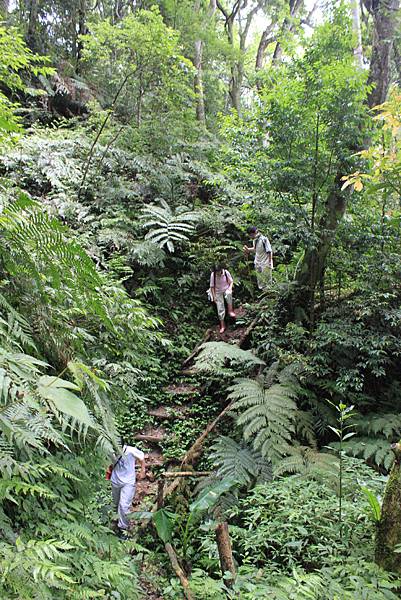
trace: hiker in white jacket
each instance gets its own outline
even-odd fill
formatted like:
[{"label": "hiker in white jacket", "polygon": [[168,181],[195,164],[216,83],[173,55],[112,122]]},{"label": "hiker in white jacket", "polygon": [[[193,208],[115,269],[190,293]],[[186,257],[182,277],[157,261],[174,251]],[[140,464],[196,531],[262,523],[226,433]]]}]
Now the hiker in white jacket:
[{"label": "hiker in white jacket", "polygon": [[266,290],[272,281],[273,255],[271,245],[269,239],[258,231],[257,227],[253,226],[248,228],[248,232],[253,242],[252,247],[244,246],[243,248],[246,254],[253,252],[255,253],[254,263],[256,272],[258,288],[262,290]]}]

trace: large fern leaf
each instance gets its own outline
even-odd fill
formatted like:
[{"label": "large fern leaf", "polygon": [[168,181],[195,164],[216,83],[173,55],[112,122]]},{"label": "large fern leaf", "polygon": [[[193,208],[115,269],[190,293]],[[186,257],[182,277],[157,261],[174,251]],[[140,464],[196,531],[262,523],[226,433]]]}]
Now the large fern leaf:
[{"label": "large fern leaf", "polygon": [[266,389],[263,378],[260,379],[242,379],[235,383],[230,389],[229,399],[233,401],[233,410],[238,413],[237,423],[242,426],[245,440],[251,440],[254,449],[260,452],[264,457],[268,457],[272,463],[277,463],[289,450],[291,439],[295,431],[295,421],[297,412],[296,393],[293,388],[288,385],[276,383]]},{"label": "large fern leaf", "polygon": [[216,473],[217,477],[222,479],[226,478],[235,480],[240,485],[247,485],[266,482],[271,480],[272,476],[272,470],[269,462],[251,447],[244,442],[239,443],[229,437],[221,436],[212,446],[211,458],[214,464],[217,468]]},{"label": "large fern leaf", "polygon": [[142,209],[143,226],[149,230],[144,238],[153,242],[162,248],[166,246],[169,252],[173,253],[175,249],[174,243],[178,243],[188,241],[190,235],[194,230],[194,223],[200,218],[197,212],[188,210],[186,207],[179,207],[174,210],[169,206],[165,200],[159,199],[160,205],[152,204]]},{"label": "large fern leaf", "polygon": [[195,368],[200,371],[219,373],[225,364],[229,363],[236,366],[249,367],[257,365],[264,365],[263,361],[254,355],[251,351],[238,348],[238,346],[224,342],[207,342],[202,345],[200,352],[195,361]]}]

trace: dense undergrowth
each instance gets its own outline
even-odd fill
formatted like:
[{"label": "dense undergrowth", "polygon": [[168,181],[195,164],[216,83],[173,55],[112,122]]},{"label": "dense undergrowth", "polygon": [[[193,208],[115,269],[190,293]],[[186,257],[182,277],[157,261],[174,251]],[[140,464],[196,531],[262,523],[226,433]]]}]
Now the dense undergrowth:
[{"label": "dense undergrowth", "polygon": [[[56,74],[48,65],[61,62],[57,20],[37,23],[52,61],[32,52],[16,29],[0,26],[0,116],[0,230],[0,531],[0,596],[5,599],[110,598],[128,600],[147,597],[180,598],[183,592],[165,553],[165,543],[173,543],[196,598],[357,599],[390,599],[400,597],[400,577],[375,565],[375,537],[386,480],[392,461],[391,443],[401,439],[400,183],[400,97],[396,86],[374,118],[366,106],[366,73],[355,67],[351,21],[344,5],[332,6],[311,37],[299,36],[300,29],[288,31],[287,60],[259,73],[247,73],[253,92],[244,98],[242,112],[224,110],[226,92],[222,89],[238,57],[218,20],[204,30],[206,126],[197,120],[192,46],[201,23],[191,7],[161,1],[159,9],[134,10],[125,18],[95,16],[83,38],[78,75],[68,63]],[[132,538],[122,544],[113,533],[111,501],[103,473],[111,454],[139,431],[156,424],[148,409],[164,406],[179,408],[180,401],[187,411],[166,423],[167,436],[160,448],[172,469],[211,420],[231,401],[231,410],[208,439],[196,467],[211,474],[196,485],[191,478],[176,490],[154,524],[142,530],[135,524]],[[217,317],[205,294],[212,265],[223,260],[235,279],[235,303],[245,308],[237,327],[258,319],[243,349],[220,342],[206,343],[189,375],[182,374],[182,363]],[[252,264],[243,254],[247,226],[255,224],[270,236],[276,257],[273,283],[266,295],[257,292]],[[228,521],[237,575],[222,575],[215,538],[216,523]],[[327,236],[329,199],[339,185],[344,213]],[[55,108],[62,80],[71,106],[63,117]],[[196,390],[178,399],[167,386],[185,384]],[[84,113],[73,116],[72,87],[84,103]],[[314,282],[312,276],[322,255],[324,266]],[[8,18],[16,23],[17,8]]]}]

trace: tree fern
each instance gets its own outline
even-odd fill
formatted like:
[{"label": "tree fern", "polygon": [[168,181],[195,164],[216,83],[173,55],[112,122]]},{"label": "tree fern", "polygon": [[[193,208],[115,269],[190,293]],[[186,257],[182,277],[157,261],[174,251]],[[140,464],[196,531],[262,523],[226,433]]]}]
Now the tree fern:
[{"label": "tree fern", "polygon": [[257,365],[264,365],[263,361],[255,356],[251,351],[238,348],[238,346],[224,342],[207,342],[202,345],[200,352],[195,361],[195,368],[200,371],[220,373],[225,364],[229,363],[232,365],[244,367],[248,368]]},{"label": "tree fern", "polygon": [[391,467],[394,455],[391,450],[391,443],[400,439],[401,435],[401,415],[393,413],[368,413],[368,414],[357,416],[354,420],[354,424],[357,435],[351,439],[344,442],[343,447],[345,452],[351,456],[360,457],[378,466],[383,467],[387,470]]},{"label": "tree fern", "polygon": [[251,447],[244,442],[239,443],[228,437],[221,435],[211,448],[211,453],[210,457],[216,469],[216,476],[222,479],[226,478],[235,480],[239,485],[248,486],[263,482],[270,481],[272,477],[272,470],[269,462]]},{"label": "tree fern", "polygon": [[[387,470],[389,470],[394,459],[394,455],[391,449],[391,444],[390,440],[379,436],[375,437],[371,436],[356,436],[343,442],[343,451],[351,456],[359,457],[369,462],[383,467]],[[338,448],[338,443],[332,443],[331,445]]]},{"label": "tree fern", "polygon": [[275,465],[274,472],[274,476],[277,477],[286,474],[299,474],[308,477],[322,479],[326,480],[331,477],[335,478],[338,477],[339,464],[337,458],[331,454],[320,452],[313,448],[306,446],[294,445],[288,449],[288,456],[285,456],[279,463]]},{"label": "tree fern", "polygon": [[165,245],[172,254],[175,250],[174,243],[178,243],[188,241],[188,237],[194,230],[194,224],[199,218],[198,214],[194,211],[190,211],[185,207],[179,207],[174,210],[169,206],[165,200],[159,199],[160,205],[149,205],[142,209],[143,226],[149,230],[144,238],[153,242],[163,248]]},{"label": "tree fern", "polygon": [[233,411],[238,412],[237,423],[243,427],[244,440],[251,440],[253,448],[275,463],[289,451],[291,439],[295,431],[295,421],[297,410],[296,401],[296,393],[290,385],[276,383],[266,389],[263,378],[255,379],[241,379],[230,388],[229,399],[233,401]]}]

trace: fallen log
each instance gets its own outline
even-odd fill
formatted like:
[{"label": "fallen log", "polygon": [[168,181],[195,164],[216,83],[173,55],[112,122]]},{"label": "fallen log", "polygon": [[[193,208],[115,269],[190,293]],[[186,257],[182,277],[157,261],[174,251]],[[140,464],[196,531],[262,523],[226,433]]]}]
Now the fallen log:
[{"label": "fallen log", "polygon": [[260,315],[257,315],[252,321],[249,326],[245,329],[238,340],[236,342],[237,347],[241,347],[242,345],[246,340],[249,336],[252,331],[257,324],[260,318]]},{"label": "fallen log", "polygon": [[204,477],[209,475],[212,473],[209,471],[183,471],[171,472],[165,471],[167,472],[162,473],[162,476],[166,478],[179,477]]},{"label": "fallen log", "polygon": [[[206,428],[187,452],[184,457],[181,463],[181,468],[193,464],[200,455],[202,451],[204,441],[217,424],[227,412],[231,409],[232,403],[231,403],[211,422],[210,422]],[[171,494],[178,486],[180,482],[180,477],[176,475],[176,478],[172,482],[167,488],[165,493],[165,497]]]},{"label": "fallen log", "polygon": [[179,563],[174,549],[170,543],[165,543],[165,549],[169,557],[170,561],[175,573],[179,579],[183,588],[184,593],[186,600],[194,600],[194,597],[190,591],[189,582],[184,572]]},{"label": "fallen log", "polygon": [[194,349],[192,353],[184,360],[182,364],[182,368],[186,367],[193,359],[198,353],[202,345],[207,342],[210,338],[214,330],[213,328],[209,328],[206,332],[202,341],[197,344]]}]

